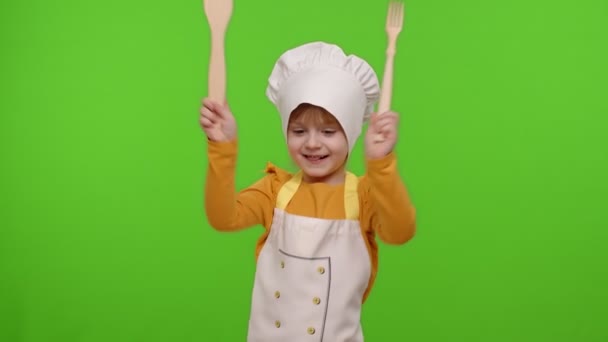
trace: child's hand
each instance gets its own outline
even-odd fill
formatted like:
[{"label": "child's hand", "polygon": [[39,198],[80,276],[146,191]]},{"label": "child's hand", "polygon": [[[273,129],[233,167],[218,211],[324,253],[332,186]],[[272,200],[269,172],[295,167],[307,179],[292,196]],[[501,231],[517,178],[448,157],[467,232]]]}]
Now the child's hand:
[{"label": "child's hand", "polygon": [[236,123],[234,117],[227,104],[223,106],[207,98],[202,101],[203,105],[200,110],[200,123],[203,130],[209,139],[213,141],[233,141],[236,137]]},{"label": "child's hand", "polygon": [[375,112],[371,118],[365,137],[365,153],[367,159],[379,159],[389,154],[393,149],[396,143],[397,137],[397,127],[399,118],[396,112],[389,111],[379,115]]}]

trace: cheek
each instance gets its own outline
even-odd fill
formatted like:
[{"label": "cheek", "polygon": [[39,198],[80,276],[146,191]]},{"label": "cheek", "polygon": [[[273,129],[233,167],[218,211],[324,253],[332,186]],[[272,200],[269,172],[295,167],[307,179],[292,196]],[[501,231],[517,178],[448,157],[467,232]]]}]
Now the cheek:
[{"label": "cheek", "polygon": [[287,145],[289,153],[292,155],[293,155],[297,154],[299,149],[299,145],[296,139],[289,137],[288,137],[287,141]]},{"label": "cheek", "polygon": [[340,138],[332,139],[332,140],[331,144],[333,152],[340,155],[347,155],[348,153],[348,144],[345,138],[343,137],[338,137]]}]

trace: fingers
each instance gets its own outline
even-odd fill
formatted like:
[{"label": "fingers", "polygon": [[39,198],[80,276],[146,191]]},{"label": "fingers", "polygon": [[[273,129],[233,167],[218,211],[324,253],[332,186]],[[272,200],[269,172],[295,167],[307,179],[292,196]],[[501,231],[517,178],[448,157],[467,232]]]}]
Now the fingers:
[{"label": "fingers", "polygon": [[206,129],[211,128],[214,126],[214,122],[205,117],[201,117],[200,122],[201,126]]},{"label": "fingers", "polygon": [[[210,108],[209,108],[206,103],[200,110],[201,118],[201,124],[203,124],[203,122],[207,123],[211,125],[218,123],[221,119],[221,118],[214,110]],[[210,106],[213,108],[213,105]]]},{"label": "fingers", "polygon": [[390,123],[386,123],[378,128],[378,131],[382,133],[387,133],[391,132],[396,131],[396,129],[395,125]]},{"label": "fingers", "polygon": [[373,121],[372,124],[373,129],[379,131],[383,131],[397,126],[399,119],[398,115],[393,112],[387,112],[383,114],[376,116]]},{"label": "fingers", "polygon": [[220,118],[225,119],[229,119],[232,115],[232,114],[226,103],[225,105],[219,106],[216,107],[216,112]]},{"label": "fingers", "polygon": [[376,142],[379,142],[385,143],[388,140],[394,140],[397,134],[397,126],[399,118],[397,114],[391,111],[388,111],[381,114],[374,114],[371,119],[370,126],[369,128],[371,131],[372,136],[381,137],[383,138]]},{"label": "fingers", "polygon": [[220,104],[208,98],[202,99],[202,107],[200,108],[201,120],[201,124],[209,124],[214,124],[219,123],[223,119],[227,117],[230,113],[227,106],[218,105]]},{"label": "fingers", "polygon": [[398,118],[398,114],[392,111],[386,111],[388,112],[380,113],[373,113],[370,120],[370,124],[374,124],[376,122],[380,120],[384,120],[389,117],[392,118]]},{"label": "fingers", "polygon": [[203,109],[204,108],[206,108],[220,118],[224,118],[230,115],[230,109],[229,109],[227,101],[224,102],[224,104],[221,104],[208,98],[206,98],[202,100]]},{"label": "fingers", "polygon": [[374,126],[378,127],[382,127],[388,125],[396,125],[398,122],[398,117],[394,116],[385,116],[387,117],[382,117],[377,120],[374,124]]},{"label": "fingers", "polygon": [[205,98],[203,99],[202,100],[202,104],[203,106],[208,108],[211,110],[215,111],[217,107],[220,107],[219,103],[209,98]]}]

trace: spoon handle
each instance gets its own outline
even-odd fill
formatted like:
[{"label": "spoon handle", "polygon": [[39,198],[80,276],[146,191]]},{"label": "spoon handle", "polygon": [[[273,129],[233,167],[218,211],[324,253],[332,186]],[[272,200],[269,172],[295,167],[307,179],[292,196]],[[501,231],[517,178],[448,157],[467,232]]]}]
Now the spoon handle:
[{"label": "spoon handle", "polygon": [[209,98],[221,104],[224,104],[226,99],[226,73],[225,56],[224,35],[223,31],[218,33],[213,32],[211,38],[211,50],[209,67],[208,86]]}]

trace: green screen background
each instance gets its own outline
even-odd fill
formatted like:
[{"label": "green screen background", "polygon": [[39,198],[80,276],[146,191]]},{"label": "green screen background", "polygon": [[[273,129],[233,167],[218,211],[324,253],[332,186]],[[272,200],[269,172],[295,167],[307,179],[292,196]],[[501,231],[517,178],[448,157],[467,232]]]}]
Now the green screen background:
[{"label": "green screen background", "polygon": [[[221,234],[210,228],[204,216],[202,188],[206,170],[206,143],[198,124],[199,100],[206,95],[209,33],[201,1],[118,0],[1,1],[0,12],[0,341],[245,341],[254,268],[254,244],[262,229],[258,226],[237,234]],[[407,3],[406,25],[398,42],[393,108],[402,115],[397,150],[400,170],[418,210],[418,234],[404,247],[380,245],[380,274],[363,312],[364,331],[368,341],[608,341],[608,180],[608,66],[608,4],[605,0],[557,1],[411,1]],[[236,1],[227,39],[228,97],[239,126],[240,151],[237,184],[240,189],[260,178],[267,160],[291,169],[280,128],[279,116],[263,93],[272,65],[284,50],[315,39],[332,42],[365,59],[382,75],[386,40],[384,30],[386,1],[309,0],[305,1]],[[353,173],[364,173],[362,147],[358,143],[350,164]]]}]

